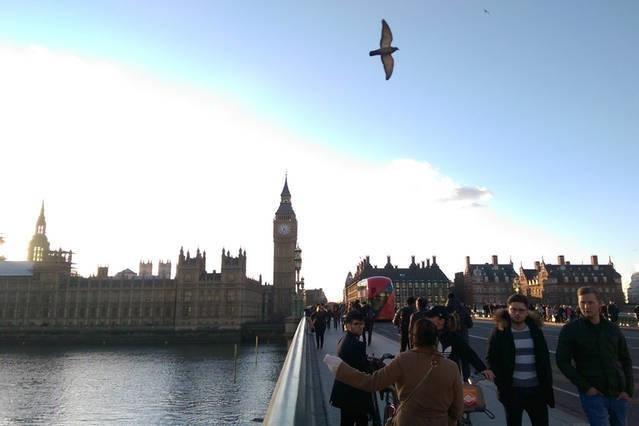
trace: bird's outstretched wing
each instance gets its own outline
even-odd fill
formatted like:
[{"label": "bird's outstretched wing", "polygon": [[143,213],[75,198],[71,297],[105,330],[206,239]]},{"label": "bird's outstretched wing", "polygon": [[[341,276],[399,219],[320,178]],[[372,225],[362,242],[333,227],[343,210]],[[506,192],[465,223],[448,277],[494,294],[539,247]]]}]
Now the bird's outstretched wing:
[{"label": "bird's outstretched wing", "polygon": [[386,76],[386,80],[389,80],[392,74],[394,66],[394,60],[391,54],[383,54],[385,55],[381,55],[381,60],[383,64],[384,69]]},{"label": "bird's outstretched wing", "polygon": [[393,38],[392,33],[389,26],[386,21],[382,18],[382,29],[380,43],[380,47],[382,48],[386,47],[390,47]]}]

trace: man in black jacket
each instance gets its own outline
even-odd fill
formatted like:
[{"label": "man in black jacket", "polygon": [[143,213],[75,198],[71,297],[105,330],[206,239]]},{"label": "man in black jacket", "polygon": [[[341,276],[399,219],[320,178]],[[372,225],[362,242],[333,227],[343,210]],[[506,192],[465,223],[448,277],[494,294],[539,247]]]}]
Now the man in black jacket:
[{"label": "man in black jacket", "polygon": [[521,426],[523,411],[527,412],[533,426],[548,426],[548,406],[554,407],[554,396],[552,384],[552,372],[547,344],[541,329],[543,322],[534,311],[529,311],[527,298],[520,294],[513,294],[507,301],[507,309],[501,309],[495,313],[496,326],[488,340],[487,364],[494,374],[500,402],[505,406],[507,426]]},{"label": "man in black jacket", "polygon": [[322,305],[318,304],[317,303],[316,312],[312,313],[310,317],[315,333],[316,341],[316,345],[317,349],[323,349],[325,330],[326,332],[328,314]]},{"label": "man in black jacket", "polygon": [[[366,426],[368,422],[368,413],[372,412],[372,394],[361,390],[356,389],[335,379],[330,398],[331,404],[341,409],[341,421],[340,426]],[[342,338],[338,344],[337,351],[337,356],[352,367],[364,372],[370,372],[369,363],[366,356],[366,345],[358,339],[362,335],[364,326],[364,317],[358,310],[353,310],[347,314],[345,323],[347,331],[346,335]]]},{"label": "man in black jacket", "polygon": [[393,324],[399,327],[401,336],[401,342],[400,351],[402,352],[406,350],[407,348],[410,349],[409,332],[410,319],[412,315],[415,311],[415,298],[411,296],[407,298],[406,302],[406,306],[403,307],[396,312],[393,320]]},{"label": "man in black jacket", "polygon": [[634,391],[632,363],[624,335],[616,325],[601,316],[601,301],[598,290],[592,287],[580,287],[577,292],[579,308],[584,316],[563,326],[559,336],[556,354],[557,365],[562,372],[578,389],[582,407],[591,425],[625,425],[626,421],[629,401]]},{"label": "man in black jacket", "polygon": [[372,335],[375,318],[375,312],[371,305],[365,302],[364,303],[360,311],[363,316],[365,325],[364,326],[364,331],[362,334],[363,341],[366,345],[370,346],[372,339]]}]

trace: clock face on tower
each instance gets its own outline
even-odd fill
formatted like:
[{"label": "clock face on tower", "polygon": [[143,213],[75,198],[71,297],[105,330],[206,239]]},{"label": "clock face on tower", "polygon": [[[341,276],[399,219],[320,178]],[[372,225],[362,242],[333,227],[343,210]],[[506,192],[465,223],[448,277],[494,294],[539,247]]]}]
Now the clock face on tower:
[{"label": "clock face on tower", "polygon": [[283,235],[288,235],[290,231],[290,227],[289,224],[283,223],[285,224],[279,224],[277,227],[278,234]]}]

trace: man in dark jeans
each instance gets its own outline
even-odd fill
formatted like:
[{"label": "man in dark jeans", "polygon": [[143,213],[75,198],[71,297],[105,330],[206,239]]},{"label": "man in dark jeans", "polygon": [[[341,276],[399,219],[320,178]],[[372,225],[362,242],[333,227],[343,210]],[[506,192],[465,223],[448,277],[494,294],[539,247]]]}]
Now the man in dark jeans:
[{"label": "man in dark jeans", "polygon": [[[366,426],[368,423],[368,413],[372,412],[372,394],[361,390],[356,389],[335,379],[330,398],[330,401],[333,406],[340,408],[341,412],[341,419],[340,426]],[[364,328],[364,316],[357,310],[352,310],[347,314],[345,323],[347,334],[339,341],[337,349],[337,356],[352,367],[364,372],[370,372],[370,369],[366,354],[366,345],[359,340]]]},{"label": "man in dark jeans", "polygon": [[604,425],[619,426],[626,425],[627,419],[628,404],[634,389],[632,363],[624,335],[616,325],[601,316],[601,300],[598,290],[593,287],[580,287],[577,293],[579,307],[584,317],[564,325],[560,333],[556,353],[556,364],[562,372],[578,389],[582,407],[591,425],[595,426]]},{"label": "man in dark jeans", "polygon": [[488,365],[494,374],[500,402],[505,406],[507,426],[521,426],[523,411],[527,412],[533,426],[548,426],[548,406],[554,407],[554,396],[552,384],[552,372],[547,344],[541,329],[544,320],[535,312],[528,310],[528,300],[524,295],[514,294],[507,300],[507,309],[498,310],[495,314],[496,327],[489,338],[487,359]]},{"label": "man in dark jeans", "polygon": [[363,315],[365,324],[364,327],[364,331],[362,335],[363,342],[369,346],[372,341],[372,335],[375,318],[375,312],[370,304],[364,302],[360,311]]},{"label": "man in dark jeans", "polygon": [[328,314],[322,305],[318,304],[315,311],[310,317],[315,333],[316,343],[317,349],[322,349],[324,342],[324,335],[326,330]]},{"label": "man in dark jeans", "polygon": [[392,323],[400,328],[401,338],[401,347],[400,351],[402,352],[410,348],[409,335],[409,331],[410,319],[412,315],[415,311],[415,298],[411,296],[407,298],[406,302],[406,306],[403,307],[396,312]]}]

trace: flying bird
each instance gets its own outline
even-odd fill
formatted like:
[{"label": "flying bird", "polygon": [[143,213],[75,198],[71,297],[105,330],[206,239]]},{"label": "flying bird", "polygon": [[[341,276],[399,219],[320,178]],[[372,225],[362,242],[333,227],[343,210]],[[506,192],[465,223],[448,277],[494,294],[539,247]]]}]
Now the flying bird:
[{"label": "flying bird", "polygon": [[484,13],[489,14],[491,13],[486,9],[484,9]]},{"label": "flying bird", "polygon": [[392,74],[394,66],[394,60],[391,54],[400,49],[396,47],[392,47],[391,44],[393,37],[389,26],[386,21],[382,18],[382,29],[380,43],[380,48],[369,52],[369,56],[380,55],[385,72],[386,80],[389,80]]}]

